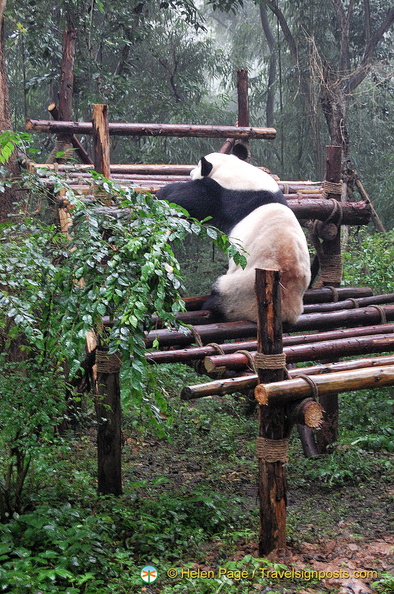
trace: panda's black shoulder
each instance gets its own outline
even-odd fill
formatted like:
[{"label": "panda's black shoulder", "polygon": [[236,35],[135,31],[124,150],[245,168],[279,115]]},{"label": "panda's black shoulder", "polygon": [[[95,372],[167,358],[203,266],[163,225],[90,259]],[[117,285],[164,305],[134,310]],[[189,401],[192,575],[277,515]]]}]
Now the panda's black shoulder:
[{"label": "panda's black shoulder", "polygon": [[203,179],[175,182],[168,184],[157,191],[156,196],[158,199],[163,200],[174,201],[174,199],[185,196],[196,197],[209,194],[217,196],[221,195],[222,188],[217,182],[210,178],[201,178]]}]

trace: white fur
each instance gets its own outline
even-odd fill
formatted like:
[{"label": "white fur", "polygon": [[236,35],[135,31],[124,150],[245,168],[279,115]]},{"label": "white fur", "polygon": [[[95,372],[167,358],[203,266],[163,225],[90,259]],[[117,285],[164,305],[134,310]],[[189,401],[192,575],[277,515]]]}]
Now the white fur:
[{"label": "white fur", "polygon": [[255,268],[272,269],[280,270],[281,274],[282,296],[282,320],[294,323],[303,310],[303,295],[310,282],[310,259],[305,235],[294,213],[286,206],[279,204],[268,204],[260,207],[255,210],[234,227],[231,234],[234,238],[240,240],[247,253],[247,267],[243,269],[231,260],[226,274],[218,278],[215,284],[215,289],[221,294],[221,305],[228,320],[237,320],[246,319],[257,322],[257,305],[255,293]]},{"label": "white fur", "polygon": [[[263,190],[274,192],[278,191],[278,186],[274,179],[266,172],[240,159],[234,155],[218,153],[212,153],[205,156],[205,159],[211,163],[213,167],[208,177],[212,178],[224,188],[231,190],[250,190],[254,191]],[[201,160],[197,167],[191,171],[190,176],[192,180],[201,179]]]}]

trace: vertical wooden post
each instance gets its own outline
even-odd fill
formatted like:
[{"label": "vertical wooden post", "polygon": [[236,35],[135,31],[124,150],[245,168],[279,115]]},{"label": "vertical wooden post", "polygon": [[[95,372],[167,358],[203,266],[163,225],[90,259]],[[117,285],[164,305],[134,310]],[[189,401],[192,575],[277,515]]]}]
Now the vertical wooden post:
[{"label": "vertical wooden post", "polygon": [[93,138],[94,162],[95,170],[106,178],[110,178],[110,139],[108,121],[108,105],[102,104],[95,104],[93,107]]},{"label": "vertical wooden post", "polygon": [[62,62],[61,71],[61,77],[59,89],[59,120],[68,121],[72,121],[72,103],[73,95],[74,73],[74,65],[76,41],[76,32],[73,30],[64,31],[63,42]]},{"label": "vertical wooden post", "polygon": [[[64,121],[72,121],[72,106],[74,78],[74,67],[77,32],[71,29],[64,32],[63,38],[61,75],[58,94],[59,105],[58,110],[58,115],[57,119]],[[71,135],[63,134],[58,134],[54,147],[47,159],[47,163],[60,162],[64,162],[68,157],[72,157],[72,148]],[[57,153],[66,153],[60,157],[57,157]]]},{"label": "vertical wooden post", "polygon": [[237,72],[237,82],[238,104],[238,126],[243,127],[249,127],[249,113],[248,90],[248,71],[240,68]]},{"label": "vertical wooden post", "polygon": [[[259,537],[259,554],[263,556],[278,548],[284,548],[286,544],[286,483],[285,454],[278,452],[276,445],[286,449],[287,430],[284,405],[280,404],[258,405],[259,422],[259,435],[257,443],[257,453],[259,461],[260,532]],[[283,353],[282,340],[281,299],[279,277],[279,271],[256,269],[256,291],[258,306],[258,323],[257,327],[258,351],[268,358]],[[277,364],[277,368],[269,364],[260,366],[256,361],[258,369],[259,382],[266,383],[285,379],[283,364]]]},{"label": "vertical wooden post", "polygon": [[[323,257],[322,268],[322,285],[335,287],[339,286],[342,278],[341,245],[341,228],[339,224],[337,235],[331,240],[323,240],[321,245]],[[338,395],[332,395],[328,397],[324,395],[320,397],[320,403],[324,410],[323,422],[321,430],[315,435],[319,453],[322,454],[326,453],[329,446],[337,440],[338,436]],[[326,198],[337,200],[340,204],[341,200],[340,181],[341,183],[342,150],[341,146],[327,146],[326,171],[326,181],[330,183],[327,188]],[[335,185],[330,189],[331,183]]]},{"label": "vertical wooden post", "polygon": [[122,494],[121,451],[121,412],[119,375],[121,362],[117,354],[109,355],[107,351],[98,348],[96,352],[96,412],[98,425],[97,430],[98,464],[98,493],[103,494],[111,494],[118,495]]},{"label": "vertical wooden post", "polygon": [[[237,84],[238,106],[238,118],[237,125],[243,127],[249,127],[249,112],[248,89],[248,71],[244,69],[239,69],[237,72]],[[242,158],[248,159],[250,155],[249,140],[237,142],[236,145],[240,145],[244,148],[243,152],[239,147],[233,152]]]}]

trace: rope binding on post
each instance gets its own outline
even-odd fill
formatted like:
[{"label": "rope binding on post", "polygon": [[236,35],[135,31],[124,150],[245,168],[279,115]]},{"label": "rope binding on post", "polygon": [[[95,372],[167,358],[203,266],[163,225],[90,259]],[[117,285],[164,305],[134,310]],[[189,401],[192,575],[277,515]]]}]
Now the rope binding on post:
[{"label": "rope binding on post", "polygon": [[274,440],[258,436],[256,442],[256,456],[263,461],[271,463],[280,462],[285,465],[288,461],[288,448],[289,438]]}]

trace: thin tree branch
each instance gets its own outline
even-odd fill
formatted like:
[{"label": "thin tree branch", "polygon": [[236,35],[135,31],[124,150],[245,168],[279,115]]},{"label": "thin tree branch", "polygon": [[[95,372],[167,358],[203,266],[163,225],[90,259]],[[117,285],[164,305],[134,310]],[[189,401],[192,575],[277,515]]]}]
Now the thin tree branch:
[{"label": "thin tree branch", "polygon": [[362,61],[360,65],[348,80],[345,87],[346,92],[350,93],[364,80],[368,73],[371,65],[372,56],[377,46],[382,39],[384,35],[389,29],[394,21],[394,6],[387,11],[386,15],[378,29],[373,33],[366,45]]}]

